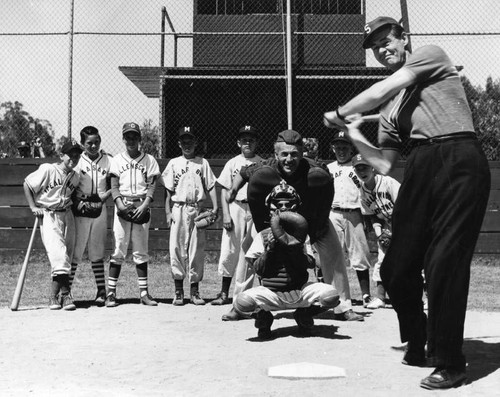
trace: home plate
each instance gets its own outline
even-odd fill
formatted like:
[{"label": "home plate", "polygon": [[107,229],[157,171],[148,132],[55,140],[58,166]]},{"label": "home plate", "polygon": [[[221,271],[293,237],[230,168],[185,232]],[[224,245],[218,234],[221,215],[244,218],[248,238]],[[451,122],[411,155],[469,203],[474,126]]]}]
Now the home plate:
[{"label": "home plate", "polygon": [[307,362],[302,362],[269,367],[268,370],[268,376],[275,378],[300,379],[306,378],[313,379],[321,379],[342,377],[346,377],[346,373],[344,368]]}]

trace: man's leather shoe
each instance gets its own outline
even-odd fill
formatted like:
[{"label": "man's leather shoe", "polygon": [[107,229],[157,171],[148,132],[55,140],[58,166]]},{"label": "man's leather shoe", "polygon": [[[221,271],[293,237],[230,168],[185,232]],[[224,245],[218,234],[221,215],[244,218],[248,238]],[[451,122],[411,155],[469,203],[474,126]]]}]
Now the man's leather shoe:
[{"label": "man's leather shoe", "polygon": [[420,382],[420,387],[431,390],[438,389],[446,389],[458,387],[464,385],[467,381],[466,373],[463,371],[452,369],[440,369],[438,368]]}]

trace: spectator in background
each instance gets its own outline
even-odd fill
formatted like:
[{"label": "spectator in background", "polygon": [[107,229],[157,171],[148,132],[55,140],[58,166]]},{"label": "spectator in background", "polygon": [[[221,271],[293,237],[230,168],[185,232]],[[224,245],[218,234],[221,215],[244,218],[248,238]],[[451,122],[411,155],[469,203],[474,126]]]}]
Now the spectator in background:
[{"label": "spectator in background", "polygon": [[19,154],[18,152],[18,157],[21,158],[28,158],[32,157],[31,154],[31,148],[29,144],[25,141],[20,141],[17,147]]}]

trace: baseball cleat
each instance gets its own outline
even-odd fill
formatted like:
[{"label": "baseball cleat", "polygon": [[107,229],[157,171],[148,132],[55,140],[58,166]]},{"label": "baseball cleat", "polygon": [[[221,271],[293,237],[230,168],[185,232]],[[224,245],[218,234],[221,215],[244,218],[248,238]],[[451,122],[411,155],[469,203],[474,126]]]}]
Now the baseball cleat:
[{"label": "baseball cleat", "polygon": [[343,313],[335,313],[334,315],[334,319],[340,321],[364,321],[364,316],[361,315],[356,313],[351,309],[350,309]]},{"label": "baseball cleat", "polygon": [[200,296],[198,292],[196,292],[191,294],[190,302],[196,305],[204,305],[206,304],[205,300],[203,300]]},{"label": "baseball cleat", "polygon": [[101,307],[105,305],[106,297],[106,291],[104,290],[98,290],[94,302],[97,306]]},{"label": "baseball cleat", "polygon": [[373,310],[381,308],[385,308],[386,304],[383,300],[377,297],[376,298],[372,298],[370,302],[365,306],[368,310],[369,309]]},{"label": "baseball cleat", "polygon": [[68,311],[77,309],[76,308],[76,305],[75,305],[72,297],[70,293],[66,293],[68,294],[62,294],[62,307],[64,310],[68,310]]},{"label": "baseball cleat", "polygon": [[184,304],[184,295],[183,291],[177,290],[179,291],[175,291],[175,296],[173,301],[173,305],[178,306],[183,306]]},{"label": "baseball cleat", "polygon": [[118,304],[116,300],[116,296],[114,292],[109,292],[106,298],[105,305],[107,307],[114,307],[118,306]]},{"label": "baseball cleat", "polygon": [[211,303],[213,305],[223,305],[230,304],[231,301],[230,300],[226,292],[220,292],[217,296]]},{"label": "baseball cleat", "polygon": [[420,387],[431,390],[436,389],[448,389],[452,388],[459,387],[467,383],[467,379],[465,371],[461,371],[453,369],[441,369],[437,368],[430,375],[425,378],[420,382]]},{"label": "baseball cleat", "polygon": [[61,303],[58,296],[57,295],[49,298],[49,309],[52,310],[57,310],[61,309]]},{"label": "baseball cleat", "polygon": [[157,306],[158,304],[147,292],[145,295],[141,296],[140,300],[141,302],[141,304],[149,306]]}]

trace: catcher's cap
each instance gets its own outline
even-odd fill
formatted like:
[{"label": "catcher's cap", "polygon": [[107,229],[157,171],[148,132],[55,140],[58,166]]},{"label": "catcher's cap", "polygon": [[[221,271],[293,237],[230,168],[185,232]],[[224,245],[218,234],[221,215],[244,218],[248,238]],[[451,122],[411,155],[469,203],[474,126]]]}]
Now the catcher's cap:
[{"label": "catcher's cap", "polygon": [[243,135],[249,135],[253,136],[257,138],[258,136],[258,130],[254,127],[249,125],[245,125],[238,130],[237,136],[238,138]]},{"label": "catcher's cap", "polygon": [[123,135],[128,132],[134,132],[140,136],[141,135],[141,131],[139,125],[136,123],[132,122],[128,122],[123,125],[122,132]]},{"label": "catcher's cap", "polygon": [[371,40],[375,32],[384,27],[388,25],[397,25],[402,29],[401,25],[394,19],[390,17],[384,16],[380,16],[382,17],[378,17],[372,21],[367,23],[364,28],[364,35],[363,48],[366,49],[370,48],[371,44]]},{"label": "catcher's cap", "polygon": [[350,144],[352,144],[351,140],[348,138],[347,134],[343,131],[339,131],[335,132],[332,142],[333,143],[341,141],[346,142]]},{"label": "catcher's cap", "polygon": [[83,150],[80,145],[75,142],[71,141],[68,141],[62,146],[61,151],[62,154],[68,154],[72,152],[73,151],[77,151],[80,155],[83,151]]},{"label": "catcher's cap", "polygon": [[192,138],[196,138],[196,136],[192,127],[188,126],[184,126],[179,129],[178,136],[180,138],[184,136],[191,136]]},{"label": "catcher's cap", "polygon": [[352,159],[352,166],[363,165],[371,165],[360,155],[362,154],[356,154]]},{"label": "catcher's cap", "polygon": [[276,142],[284,142],[288,144],[294,145],[298,145],[302,146],[303,144],[302,140],[302,136],[297,132],[293,130],[285,130],[281,132],[278,135]]},{"label": "catcher's cap", "polygon": [[17,147],[18,149],[27,148],[28,148],[29,150],[30,146],[26,141],[20,141]]},{"label": "catcher's cap", "polygon": [[266,198],[266,204],[270,210],[291,211],[296,211],[299,206],[301,205],[301,201],[300,197],[293,186],[289,185],[283,180],[282,180],[279,185],[275,186],[272,190],[270,194]]}]

